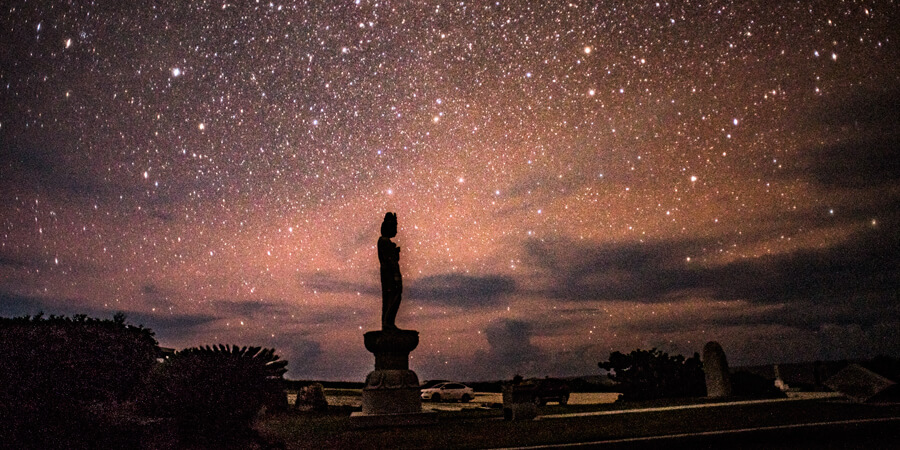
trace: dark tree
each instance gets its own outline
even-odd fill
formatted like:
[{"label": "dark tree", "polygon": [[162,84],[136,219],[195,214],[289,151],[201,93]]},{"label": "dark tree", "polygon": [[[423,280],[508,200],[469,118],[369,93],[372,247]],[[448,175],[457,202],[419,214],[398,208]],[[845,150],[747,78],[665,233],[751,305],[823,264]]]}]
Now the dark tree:
[{"label": "dark tree", "polygon": [[33,445],[53,447],[62,442],[74,449],[87,442],[103,446],[102,439],[109,427],[102,423],[123,410],[118,406],[132,400],[156,362],[160,350],[151,330],[127,324],[124,315],[118,313],[112,320],[90,318],[85,315],[44,317],[40,315],[15,318],[0,318],[0,353],[3,357],[0,367],[0,423],[0,434],[19,442],[29,442]]},{"label": "dark tree", "polygon": [[653,347],[650,351],[637,349],[626,355],[618,351],[611,353],[609,361],[598,363],[599,367],[609,371],[608,378],[619,384],[623,394],[620,400],[643,400],[660,398],[704,396],[706,392],[704,375],[699,355],[695,353],[691,358],[686,359],[681,355],[671,356]]}]

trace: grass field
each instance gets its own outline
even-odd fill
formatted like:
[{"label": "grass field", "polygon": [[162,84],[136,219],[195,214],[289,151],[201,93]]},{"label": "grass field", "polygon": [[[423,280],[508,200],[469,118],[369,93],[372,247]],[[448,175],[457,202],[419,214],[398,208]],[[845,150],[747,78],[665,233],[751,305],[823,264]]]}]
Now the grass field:
[{"label": "grass field", "polygon": [[[854,404],[832,399],[816,399],[779,402],[580,417],[554,418],[522,422],[504,422],[501,409],[467,408],[456,411],[438,410],[438,425],[395,428],[353,429],[349,417],[351,412],[358,409],[352,406],[330,406],[327,413],[292,412],[268,417],[257,426],[260,432],[269,439],[284,442],[288,449],[325,448],[484,448],[557,444],[662,435],[845,420],[900,416],[900,405],[878,406]],[[611,411],[708,403],[705,399],[673,401],[638,402],[625,404],[548,405],[538,410],[544,416],[595,411]]]}]

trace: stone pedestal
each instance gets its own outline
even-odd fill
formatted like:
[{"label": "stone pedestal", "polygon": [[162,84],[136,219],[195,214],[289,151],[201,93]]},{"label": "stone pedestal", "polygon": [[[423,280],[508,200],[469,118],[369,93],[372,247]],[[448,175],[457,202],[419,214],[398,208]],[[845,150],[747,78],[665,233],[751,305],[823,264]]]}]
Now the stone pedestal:
[{"label": "stone pedestal", "polygon": [[366,349],[375,355],[375,370],[368,374],[362,394],[362,412],[350,414],[352,422],[357,426],[415,425],[436,422],[436,414],[432,412],[422,413],[418,376],[409,368],[408,359],[409,353],[418,346],[418,332],[414,330],[384,330],[365,333],[364,340]]}]

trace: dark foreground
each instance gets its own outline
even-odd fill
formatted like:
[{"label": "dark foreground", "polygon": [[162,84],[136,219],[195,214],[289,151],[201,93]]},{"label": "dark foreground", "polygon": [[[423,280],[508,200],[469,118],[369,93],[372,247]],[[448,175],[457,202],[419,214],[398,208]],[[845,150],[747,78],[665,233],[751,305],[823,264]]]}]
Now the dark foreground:
[{"label": "dark foreground", "polygon": [[[300,413],[294,412],[270,417],[258,425],[262,435],[271,441],[282,441],[287,449],[320,448],[499,448],[531,447],[558,448],[568,447],[583,448],[739,448],[743,449],[812,448],[836,449],[851,448],[895,448],[900,434],[900,405],[863,405],[831,400],[807,400],[746,405],[705,407],[685,410],[668,410],[594,416],[561,417],[519,422],[505,422],[499,410],[467,410],[456,412],[440,412],[439,423],[433,426],[354,429],[349,424],[349,412],[336,407],[324,414]],[[541,415],[583,413],[583,408],[548,406],[541,409]],[[601,406],[611,412],[621,408],[664,406],[660,405],[616,405]]]},{"label": "dark foreground", "polygon": [[862,421],[844,421],[813,424],[784,426],[648,437],[565,444],[560,446],[546,446],[537,448],[582,448],[627,449],[687,448],[696,449],[720,449],[724,448],[745,450],[768,449],[877,449],[896,448],[900,438],[900,417],[881,419],[869,419]]}]

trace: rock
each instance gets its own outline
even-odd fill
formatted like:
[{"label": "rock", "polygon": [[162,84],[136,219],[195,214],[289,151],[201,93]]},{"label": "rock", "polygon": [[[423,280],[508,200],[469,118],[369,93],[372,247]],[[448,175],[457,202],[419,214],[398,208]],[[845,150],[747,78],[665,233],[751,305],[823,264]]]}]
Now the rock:
[{"label": "rock", "polygon": [[875,401],[886,393],[893,390],[897,387],[896,383],[857,364],[851,364],[840,371],[825,382],[825,386],[844,395],[853,401],[861,403]]},{"label": "rock", "polygon": [[302,411],[311,411],[322,412],[327,410],[328,404],[325,396],[323,384],[318,383],[313,383],[300,389],[295,402],[295,408]]}]

